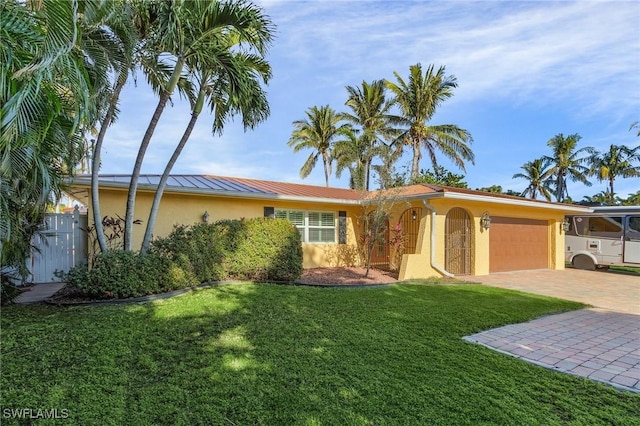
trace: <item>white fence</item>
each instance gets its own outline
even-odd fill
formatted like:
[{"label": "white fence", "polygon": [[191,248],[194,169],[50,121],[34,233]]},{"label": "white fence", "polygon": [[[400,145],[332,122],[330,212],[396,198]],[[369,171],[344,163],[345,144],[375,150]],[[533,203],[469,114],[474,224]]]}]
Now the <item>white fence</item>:
[{"label": "white fence", "polygon": [[63,214],[46,214],[45,225],[34,237],[32,253],[27,265],[32,274],[27,281],[34,283],[40,283],[60,281],[60,278],[55,276],[56,271],[68,272],[73,266],[87,263],[87,215],[80,215],[77,206],[73,213]]}]

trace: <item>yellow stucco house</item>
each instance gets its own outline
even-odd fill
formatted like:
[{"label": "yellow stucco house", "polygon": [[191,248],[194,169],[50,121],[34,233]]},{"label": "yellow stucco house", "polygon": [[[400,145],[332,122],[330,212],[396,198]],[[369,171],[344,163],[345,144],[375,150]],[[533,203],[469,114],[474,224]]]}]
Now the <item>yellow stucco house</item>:
[{"label": "yellow stucco house", "polygon": [[[304,268],[359,265],[359,242],[362,229],[362,219],[372,204],[384,202],[391,205],[387,241],[400,238],[401,244],[380,243],[374,251],[373,265],[398,268],[400,280],[436,276],[484,275],[495,272],[529,269],[564,269],[564,218],[566,214],[587,213],[589,208],[435,185],[413,185],[383,193],[375,192],[365,193],[353,190],[240,178],[203,175],[172,175],[169,180],[159,210],[153,236],[165,236],[178,224],[265,216],[285,218],[293,222],[300,231],[304,255]],[[100,175],[99,183],[101,214],[105,216],[124,216],[129,180],[128,175]],[[136,201],[135,217],[144,223],[134,228],[134,248],[141,243],[155,188],[161,176],[155,175],[142,175]],[[90,206],[90,176],[76,176],[70,194]]]}]

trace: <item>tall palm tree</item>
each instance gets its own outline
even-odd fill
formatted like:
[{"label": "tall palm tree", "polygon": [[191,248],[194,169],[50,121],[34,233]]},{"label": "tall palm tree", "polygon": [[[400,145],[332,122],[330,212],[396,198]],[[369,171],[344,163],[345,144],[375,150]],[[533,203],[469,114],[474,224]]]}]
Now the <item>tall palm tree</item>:
[{"label": "tall palm tree", "polygon": [[[29,239],[40,223],[47,206],[59,196],[66,177],[73,174],[85,151],[83,134],[97,120],[102,105],[98,94],[108,79],[109,60],[101,51],[107,43],[90,24],[100,19],[102,12],[100,4],[93,2],[43,0],[36,2],[4,1],[0,4],[0,26],[2,33],[0,48],[0,117],[2,117],[0,137],[0,206],[3,212],[0,219],[0,240],[3,256],[8,252],[28,256]],[[7,264],[4,257],[0,263]]]},{"label": "tall palm tree", "polygon": [[640,177],[640,145],[634,148],[631,148],[624,145],[619,146],[611,144],[607,152],[594,151],[588,160],[591,165],[588,173],[592,176],[596,176],[599,181],[608,181],[607,202],[611,205],[615,205],[615,200],[614,183],[617,177],[625,178]]},{"label": "tall palm tree", "polygon": [[553,156],[545,156],[552,164],[551,172],[554,176],[554,184],[556,192],[555,196],[557,202],[563,202],[568,198],[567,179],[576,182],[580,182],[587,186],[592,186],[587,177],[589,169],[582,165],[589,159],[586,157],[580,157],[581,153],[593,154],[593,148],[587,147],[576,149],[581,137],[577,134],[565,136],[561,133],[548,140],[547,145],[552,148]]},{"label": "tall palm tree", "polygon": [[551,201],[550,182],[552,175],[550,167],[550,159],[542,157],[525,163],[521,168],[524,172],[514,174],[512,178],[521,178],[526,179],[529,183],[526,189],[522,192],[521,196],[528,197],[535,200],[541,194],[547,201]]},{"label": "tall palm tree", "polygon": [[[172,169],[188,140],[206,102],[207,102],[214,116],[212,130],[213,134],[222,134],[225,122],[236,114],[241,114],[243,123],[245,129],[251,128],[268,117],[269,107],[266,94],[260,86],[261,82],[266,84],[271,75],[271,67],[259,56],[236,51],[231,54],[235,56],[236,69],[234,71],[241,80],[241,84],[237,85],[231,84],[232,78],[223,70],[210,69],[210,67],[194,64],[193,69],[200,69],[195,78],[194,85],[198,90],[197,95],[189,98],[191,105],[191,118],[162,175],[154,196],[141,249],[143,253],[148,250],[156,220],[161,199],[168,179]],[[231,50],[238,47],[240,39],[232,36],[227,46]]]},{"label": "tall palm tree", "polygon": [[407,146],[411,146],[413,154],[410,179],[417,179],[420,173],[420,161],[422,157],[422,146],[426,149],[433,165],[437,165],[436,151],[439,151],[465,171],[465,160],[474,164],[474,154],[469,146],[473,141],[471,134],[467,131],[453,124],[433,125],[429,124],[440,104],[453,96],[453,89],[457,87],[456,77],[445,75],[445,67],[440,67],[436,72],[433,65],[429,66],[423,76],[422,67],[420,63],[410,67],[408,83],[397,72],[393,72],[398,83],[386,81],[386,86],[394,95],[393,101],[400,108],[401,116],[399,123],[407,128],[398,140],[397,148],[400,152]]},{"label": "tall palm tree", "polygon": [[[138,34],[134,26],[134,20],[133,9],[128,1],[108,2],[101,7],[102,19],[93,21],[90,27],[91,33],[85,29],[85,33],[96,34],[96,39],[109,42],[104,49],[104,53],[110,64],[109,75],[113,75],[108,86],[103,87],[99,94],[105,99],[101,102],[105,105],[106,110],[101,116],[98,134],[91,148],[91,209],[93,218],[95,233],[99,249],[104,252],[108,249],[103,227],[99,196],[99,176],[102,146],[108,129],[117,117],[117,108],[121,92],[128,80],[129,75],[134,71],[136,64],[135,50],[139,41]],[[96,43],[98,47],[104,46],[104,43]]]},{"label": "tall palm tree", "polygon": [[336,177],[340,178],[344,170],[348,169],[350,173],[350,189],[366,190],[366,166],[367,162],[366,155],[367,149],[365,140],[362,136],[358,136],[354,130],[350,128],[346,128],[342,133],[345,139],[336,140],[333,144],[332,155],[336,162]]},{"label": "tall palm tree", "polygon": [[340,125],[341,115],[337,114],[329,105],[319,107],[315,106],[309,108],[306,112],[307,118],[303,120],[297,120],[293,122],[294,130],[288,142],[288,146],[293,148],[293,152],[296,153],[303,149],[312,149],[312,151],[300,170],[300,176],[304,179],[309,175],[316,165],[318,158],[322,158],[324,170],[326,186],[329,187],[329,177],[332,172],[332,157],[331,153],[332,145],[336,137],[340,135],[346,127],[346,124]]},{"label": "tall palm tree", "polygon": [[219,40],[221,36],[230,32],[237,32],[245,40],[249,47],[263,55],[272,38],[273,25],[259,7],[243,1],[232,2],[176,0],[169,2],[142,1],[136,15],[138,19],[137,27],[147,34],[144,47],[155,53],[155,57],[171,67],[171,76],[160,89],[158,102],[139,147],[131,177],[125,215],[124,244],[125,250],[131,250],[135,203],[140,172],[146,151],[164,108],[178,86],[181,79],[189,72],[188,63],[213,64],[219,69],[228,73],[231,85],[236,86],[242,84],[236,72],[233,57]]},{"label": "tall palm tree", "polygon": [[386,99],[386,88],[383,80],[377,80],[370,83],[363,81],[360,87],[347,86],[348,98],[345,104],[352,112],[342,114],[343,120],[361,129],[359,148],[363,151],[359,156],[364,160],[365,182],[364,189],[369,190],[370,186],[370,175],[372,160],[376,156],[378,148],[387,141],[393,141],[398,135],[398,130],[391,125],[397,118],[388,113],[393,105],[392,101]]}]

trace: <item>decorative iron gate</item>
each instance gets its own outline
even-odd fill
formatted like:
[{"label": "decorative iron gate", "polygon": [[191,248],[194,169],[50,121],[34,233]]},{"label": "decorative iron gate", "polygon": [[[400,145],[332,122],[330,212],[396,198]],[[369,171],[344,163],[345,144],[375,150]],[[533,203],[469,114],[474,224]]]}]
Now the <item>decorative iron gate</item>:
[{"label": "decorative iron gate", "polygon": [[415,254],[416,250],[417,241],[419,233],[420,221],[422,217],[422,208],[418,207],[419,208],[409,208],[401,215],[399,223],[401,224],[401,229],[404,236],[404,243],[403,254]]},{"label": "decorative iron gate", "polygon": [[453,208],[447,213],[445,221],[445,267],[447,271],[456,275],[469,275],[473,273],[473,249],[474,245],[472,224],[469,216],[465,210],[461,208]]},{"label": "decorative iron gate", "polygon": [[27,281],[34,283],[60,281],[60,277],[54,276],[57,271],[67,272],[73,267],[87,262],[87,215],[80,215],[77,206],[73,213],[63,214],[47,214],[45,218],[45,224],[42,230],[36,233],[34,237],[34,244],[28,266],[32,274]]},{"label": "decorative iron gate", "polygon": [[372,254],[371,259],[371,266],[374,266],[380,269],[389,269],[389,254],[389,222],[387,219],[384,231],[384,236],[379,240],[375,243]]}]

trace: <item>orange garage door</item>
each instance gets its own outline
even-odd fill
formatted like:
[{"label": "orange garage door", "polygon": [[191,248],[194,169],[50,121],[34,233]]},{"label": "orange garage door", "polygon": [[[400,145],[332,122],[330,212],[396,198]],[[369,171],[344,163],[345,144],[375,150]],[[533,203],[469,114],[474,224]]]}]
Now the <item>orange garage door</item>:
[{"label": "orange garage door", "polygon": [[492,217],[490,228],[490,272],[498,272],[533,269],[544,269],[549,267],[549,242],[547,221],[501,217]]}]

